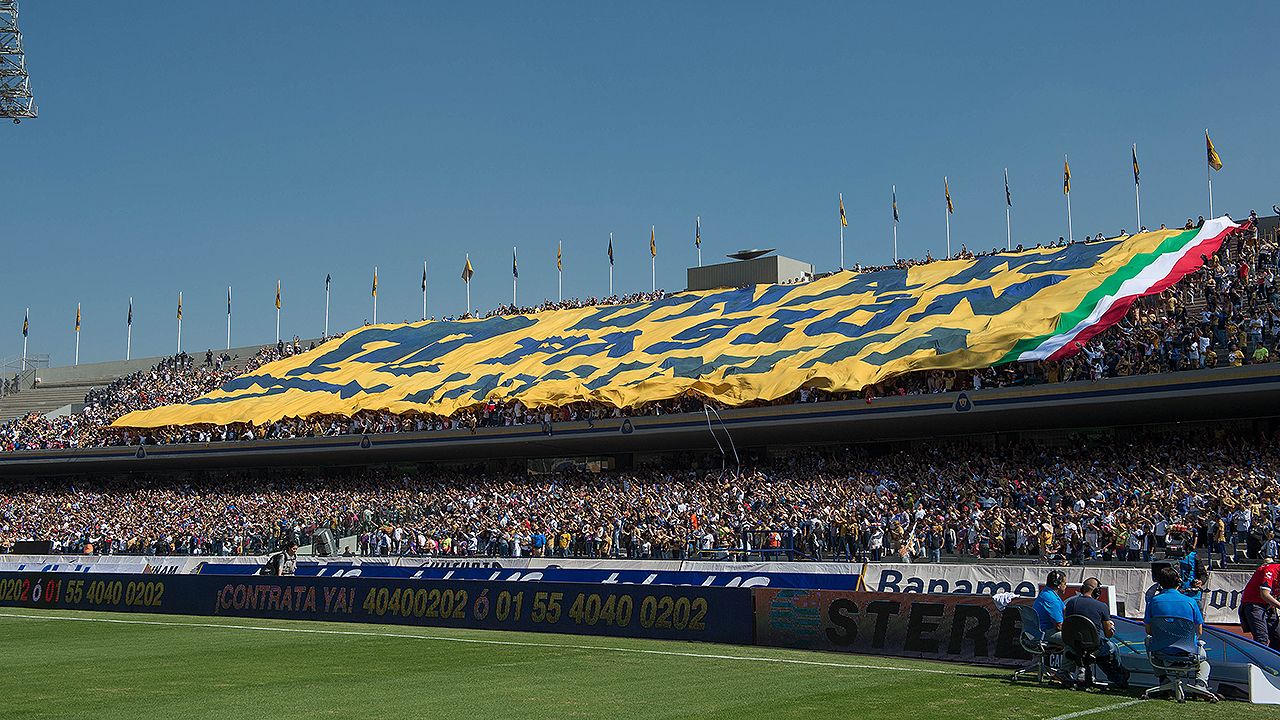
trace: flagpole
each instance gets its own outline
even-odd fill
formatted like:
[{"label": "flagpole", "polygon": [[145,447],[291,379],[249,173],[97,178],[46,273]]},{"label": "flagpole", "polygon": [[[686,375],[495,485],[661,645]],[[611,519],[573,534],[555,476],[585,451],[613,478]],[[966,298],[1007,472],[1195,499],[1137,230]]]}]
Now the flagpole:
[{"label": "flagpole", "polygon": [[656,292],[656,251],[654,227],[651,225],[651,292]]},{"label": "flagpole", "polygon": [[[839,223],[840,264],[839,267],[842,271],[845,267],[844,233],[844,222],[843,213]],[[842,193],[838,193],[838,197],[841,208],[843,207],[842,202]]]},{"label": "flagpole", "polygon": [[1009,168],[1005,168],[1005,250],[1011,250],[1014,245],[1014,225],[1010,219],[1009,211],[1010,207],[1009,182]]},{"label": "flagpole", "polygon": [[276,317],[276,339],[277,345],[280,341],[280,320],[281,310],[279,306],[279,284],[278,286],[277,298]]},{"label": "flagpole", "polygon": [[1135,183],[1135,194],[1136,220],[1137,224],[1135,229],[1135,233],[1140,232],[1142,227],[1141,220],[1140,197],[1138,183]]},{"label": "flagpole", "polygon": [[73,365],[78,367],[78,361],[80,342],[80,306],[78,303],[77,310],[77,320],[75,344],[75,352]]},{"label": "flagpole", "polygon": [[562,259],[562,245],[558,245],[557,263],[558,275],[558,301],[563,303],[563,282]]},{"label": "flagpole", "polygon": [[28,341],[27,332],[29,325],[29,307],[25,309],[24,320],[24,326],[22,360],[22,371],[25,373],[27,365],[27,347]]},{"label": "flagpole", "polygon": [[231,305],[232,299],[232,286],[228,286],[228,305],[227,322],[226,349],[229,350],[231,343],[232,321],[232,309]]},{"label": "flagpole", "polygon": [[126,349],[126,362],[131,358],[131,332],[132,328],[131,319],[132,298],[130,297],[129,303],[130,311],[129,322],[127,322]]},{"label": "flagpole", "polygon": [[951,242],[949,224],[950,209],[944,209],[946,220],[946,243],[947,259],[951,258]]},{"label": "flagpole", "polygon": [[373,324],[377,324],[377,296],[376,292],[377,274],[377,266],[375,266],[373,296]]},{"label": "flagpole", "polygon": [[1068,216],[1069,234],[1069,241],[1074,242],[1071,205],[1070,192],[1066,192],[1066,196],[1067,212]]},{"label": "flagpole", "polygon": [[181,318],[182,295],[180,291],[179,298],[179,312],[177,320],[177,342],[175,355],[181,354],[182,316]]},{"label": "flagpole", "polygon": [[612,254],[612,246],[613,234],[611,231],[610,236],[610,242],[609,246],[610,250],[609,275],[609,295],[611,298],[614,294],[613,272],[614,264]]},{"label": "flagpole", "polygon": [[324,331],[323,336],[326,340],[328,338],[329,322],[330,287],[329,277],[327,274],[325,293]]},{"label": "flagpole", "polygon": [[426,261],[424,261],[423,271],[424,273],[424,277],[422,289],[423,301],[422,320],[426,321],[427,315],[427,301],[426,278]]},{"label": "flagpole", "polygon": [[700,241],[700,216],[697,216],[695,222],[697,247],[698,263],[699,268],[703,266],[702,255]]},{"label": "flagpole", "polygon": [[[470,289],[469,284],[470,278],[465,278],[466,292],[467,315],[471,315],[471,306]],[[469,252],[466,256],[466,262],[469,267]]]},{"label": "flagpole", "polygon": [[1011,249],[1011,215],[1009,206],[1006,203],[1006,228],[1007,232],[1006,247],[1007,251]]},{"label": "flagpole", "polygon": [[892,227],[893,253],[894,262],[897,263],[898,259],[898,245],[897,236],[898,214],[896,204],[896,184],[891,185],[891,193]]},{"label": "flagpole", "polygon": [[1135,198],[1136,222],[1135,233],[1141,232],[1142,226],[1141,219],[1140,196],[1140,183],[1137,170],[1136,149],[1136,142],[1133,146],[1133,154],[1135,173]]},{"label": "flagpole", "polygon": [[1213,204],[1212,181],[1212,166],[1206,162],[1206,171],[1208,194],[1209,218],[1213,218]]},{"label": "flagpole", "polygon": [[513,301],[512,303],[513,307],[517,306],[518,264],[516,258],[516,248],[513,246]]}]

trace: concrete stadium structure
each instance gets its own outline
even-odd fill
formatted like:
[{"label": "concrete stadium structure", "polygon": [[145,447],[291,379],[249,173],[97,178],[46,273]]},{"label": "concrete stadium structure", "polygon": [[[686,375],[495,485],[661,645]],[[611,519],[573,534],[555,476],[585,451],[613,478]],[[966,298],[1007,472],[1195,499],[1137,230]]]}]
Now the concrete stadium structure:
[{"label": "concrete stadium structure", "polygon": [[[44,367],[28,370],[22,390],[15,394],[0,398],[0,423],[35,412],[42,414],[60,414],[77,411],[82,407],[85,396],[93,388],[105,386],[118,379],[137,372],[148,370],[167,358],[161,356],[56,367]],[[214,350],[215,354],[224,352],[232,357],[229,367],[241,369],[264,345],[252,345],[223,350]],[[197,364],[204,361],[204,351],[190,353]],[[302,341],[305,348],[319,339]]]},{"label": "concrete stadium structure", "polygon": [[720,457],[732,467],[735,454],[745,461],[755,453],[799,445],[918,441],[944,437],[983,436],[989,439],[1053,439],[1071,432],[1122,435],[1127,427],[1225,421],[1270,425],[1280,412],[1280,362],[1260,365],[1054,384],[860,400],[733,409],[714,414],[692,413],[554,424],[549,432],[537,425],[375,435],[358,435],[241,442],[33,451],[0,454],[0,473],[40,475],[166,471],[216,467],[319,466],[427,462],[478,462],[505,463],[562,458],[596,458],[621,468],[667,452]]}]

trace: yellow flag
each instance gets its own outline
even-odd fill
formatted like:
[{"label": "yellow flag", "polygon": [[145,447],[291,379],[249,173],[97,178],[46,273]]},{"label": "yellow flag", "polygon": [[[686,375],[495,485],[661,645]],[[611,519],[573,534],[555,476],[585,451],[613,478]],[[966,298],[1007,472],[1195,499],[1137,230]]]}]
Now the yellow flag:
[{"label": "yellow flag", "polygon": [[468,256],[465,263],[464,269],[461,276],[464,281],[469,283],[470,280],[474,274],[474,271]]},{"label": "yellow flag", "polygon": [[80,332],[81,322],[81,312],[80,305],[78,302],[77,307],[75,325],[76,332]]},{"label": "yellow flag", "polygon": [[944,176],[944,191],[947,209],[948,214],[954,214],[953,204],[949,192],[949,184],[947,178]]},{"label": "yellow flag", "polygon": [[183,316],[182,301],[182,295],[180,291],[178,300],[177,311],[177,319],[181,320]]},{"label": "yellow flag", "polygon": [[1213,170],[1218,171],[1223,167],[1223,163],[1206,129],[1205,134],[1207,150],[1207,160],[1208,164]]},{"label": "yellow flag", "polygon": [[278,311],[282,307],[281,300],[281,284],[279,280],[277,282],[277,287],[275,299],[275,306]]},{"label": "yellow flag", "polygon": [[839,197],[839,213],[841,225],[847,227],[848,224],[841,193]]},{"label": "yellow flag", "polygon": [[1071,189],[1070,184],[1071,174],[1068,162],[1064,159],[1064,184],[1063,189],[1064,195],[1069,195]]},{"label": "yellow flag", "polygon": [[371,293],[372,297],[377,298],[378,282],[378,278],[377,269],[375,265],[373,276],[372,290]]},{"label": "yellow flag", "polygon": [[654,226],[651,226],[651,243],[650,241],[651,258],[656,258],[656,234]]},{"label": "yellow flag", "polygon": [[558,243],[557,252],[556,264],[558,272],[563,270],[562,262],[562,244]]}]

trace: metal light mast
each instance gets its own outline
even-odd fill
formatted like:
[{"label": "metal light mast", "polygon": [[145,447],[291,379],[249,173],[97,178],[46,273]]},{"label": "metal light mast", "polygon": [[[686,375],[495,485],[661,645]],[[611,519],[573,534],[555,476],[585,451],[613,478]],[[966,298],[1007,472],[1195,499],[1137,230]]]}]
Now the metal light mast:
[{"label": "metal light mast", "polygon": [[18,0],[0,0],[0,118],[8,118],[17,123],[24,119],[37,117],[38,111],[33,101],[22,45],[22,37],[18,25]]}]

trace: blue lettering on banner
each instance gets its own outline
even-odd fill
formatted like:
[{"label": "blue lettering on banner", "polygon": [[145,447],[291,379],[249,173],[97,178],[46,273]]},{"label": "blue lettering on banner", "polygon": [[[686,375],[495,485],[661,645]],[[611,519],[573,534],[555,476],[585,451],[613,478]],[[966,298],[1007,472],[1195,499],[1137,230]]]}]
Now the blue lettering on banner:
[{"label": "blue lettering on banner", "polygon": [[874,590],[878,592],[899,593],[943,594],[984,595],[991,596],[1004,592],[1009,592],[1026,597],[1034,597],[1040,589],[1034,583],[1023,581],[1015,585],[1007,581],[975,581],[964,578],[957,579],[953,582],[943,578],[925,578],[914,576],[905,578],[901,571],[890,569],[883,569]]},{"label": "blue lettering on banner", "polygon": [[49,573],[0,573],[0,606],[183,614],[213,616],[338,621],[583,634],[748,644],[752,643],[753,619],[752,591],[742,587],[657,586],[636,584],[524,583],[356,577],[306,577]]},{"label": "blue lettering on banner", "polygon": [[[859,575],[832,573],[717,572],[568,568],[553,566],[530,569],[411,567],[377,564],[331,563],[309,563],[299,562],[296,576],[362,577],[489,581],[530,581],[611,584],[662,585],[711,587],[771,587],[801,589],[855,590]],[[206,562],[198,569],[201,575],[253,575],[260,569],[257,565]]]}]

